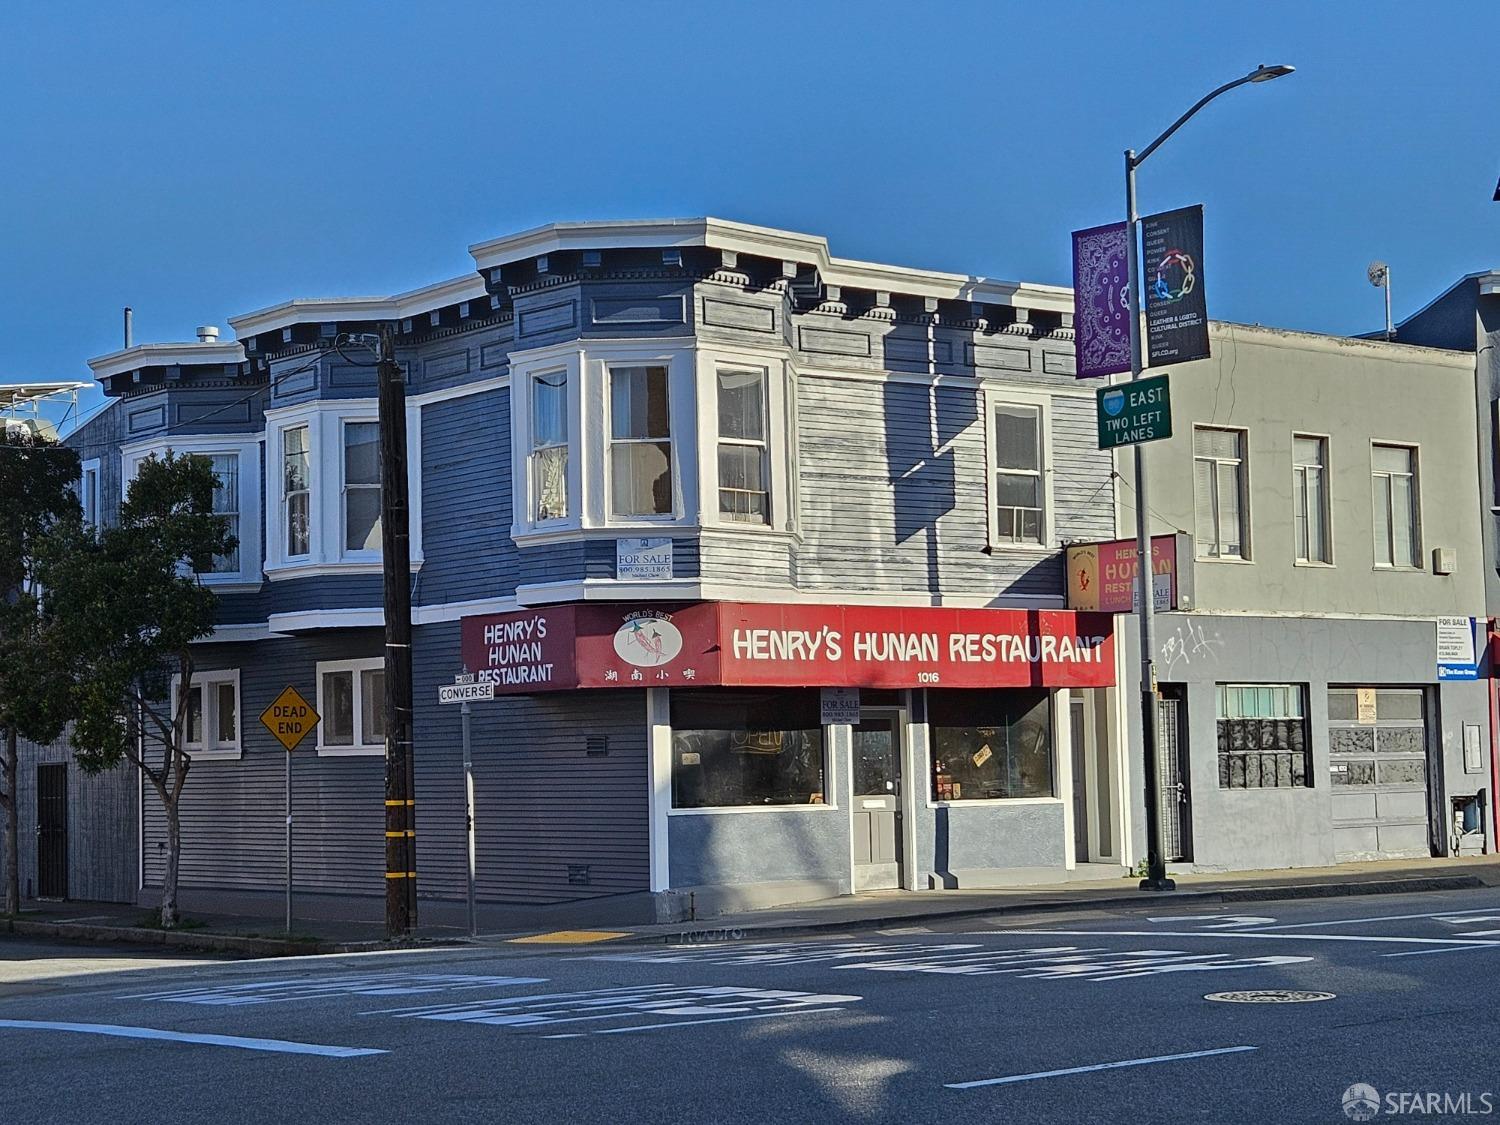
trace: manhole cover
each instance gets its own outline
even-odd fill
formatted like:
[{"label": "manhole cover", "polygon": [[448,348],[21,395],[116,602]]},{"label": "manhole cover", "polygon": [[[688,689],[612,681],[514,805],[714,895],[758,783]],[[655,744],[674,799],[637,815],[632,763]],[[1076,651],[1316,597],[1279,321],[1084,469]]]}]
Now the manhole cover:
[{"label": "manhole cover", "polygon": [[1212,993],[1204,995],[1205,1000],[1234,1003],[1305,1003],[1330,1000],[1335,999],[1335,994],[1326,992],[1290,990],[1247,990]]}]

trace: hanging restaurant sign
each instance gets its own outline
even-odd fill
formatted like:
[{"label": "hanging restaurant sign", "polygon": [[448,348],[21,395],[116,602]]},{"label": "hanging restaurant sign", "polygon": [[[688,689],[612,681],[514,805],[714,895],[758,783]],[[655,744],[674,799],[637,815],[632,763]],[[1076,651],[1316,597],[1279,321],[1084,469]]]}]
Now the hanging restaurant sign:
[{"label": "hanging restaurant sign", "polygon": [[677,686],[977,687],[1094,687],[1115,683],[1111,617],[1070,611],[704,602],[681,606],[580,604],[465,618],[461,625],[462,660],[467,671],[502,694],[579,688]]}]

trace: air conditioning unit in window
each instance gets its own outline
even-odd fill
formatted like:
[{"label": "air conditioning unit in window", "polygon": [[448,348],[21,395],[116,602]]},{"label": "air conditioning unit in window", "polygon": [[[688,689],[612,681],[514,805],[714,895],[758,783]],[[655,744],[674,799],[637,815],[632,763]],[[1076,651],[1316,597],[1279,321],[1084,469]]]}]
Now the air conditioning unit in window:
[{"label": "air conditioning unit in window", "polygon": [[1456,550],[1448,547],[1435,547],[1432,552],[1432,568],[1435,575],[1451,575],[1456,569]]}]

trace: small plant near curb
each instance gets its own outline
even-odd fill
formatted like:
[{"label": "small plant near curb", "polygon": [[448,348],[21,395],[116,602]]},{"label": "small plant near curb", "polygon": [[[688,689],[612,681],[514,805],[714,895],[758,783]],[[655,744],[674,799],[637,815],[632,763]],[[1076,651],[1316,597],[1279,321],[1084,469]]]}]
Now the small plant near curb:
[{"label": "small plant near curb", "polygon": [[200,919],[180,918],[174,926],[163,926],[159,912],[153,912],[141,916],[136,924],[136,928],[158,930],[166,932],[182,932],[203,930],[208,924]]}]

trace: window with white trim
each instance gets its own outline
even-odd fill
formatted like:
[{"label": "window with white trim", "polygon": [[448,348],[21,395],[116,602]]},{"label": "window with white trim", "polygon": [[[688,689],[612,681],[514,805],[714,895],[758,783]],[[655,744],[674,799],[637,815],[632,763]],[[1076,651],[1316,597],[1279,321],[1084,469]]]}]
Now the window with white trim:
[{"label": "window with white trim", "polygon": [[1372,493],[1375,566],[1381,568],[1418,568],[1420,564],[1420,539],[1419,506],[1415,447],[1389,444],[1374,444],[1372,448]]},{"label": "window with white trim", "polygon": [[767,406],[766,372],[762,369],[734,369],[717,370],[718,460],[718,492],[720,517],[733,522],[767,524],[771,523],[768,444],[766,424]]},{"label": "window with white trim", "polygon": [[282,458],[282,482],[283,546],[286,557],[305,557],[311,552],[311,448],[309,427],[305,424],[284,429],[281,434]]},{"label": "window with white trim", "polygon": [[1246,526],[1248,511],[1245,468],[1245,430],[1195,426],[1193,432],[1197,556],[1201,558],[1248,558]]},{"label": "window with white trim", "polygon": [[383,754],[385,750],[384,692],[385,670],[383,657],[317,663],[317,708],[322,720],[318,726],[318,753],[325,755],[350,755]]},{"label": "window with white trim", "polygon": [[1042,408],[1038,405],[995,402],[990,405],[993,526],[993,541],[998,544],[1043,545],[1046,541],[1046,514]]},{"label": "window with white trim", "polygon": [[226,554],[215,556],[207,574],[239,574],[241,567],[241,554],[239,545],[240,521],[240,484],[239,455],[235,453],[211,453],[202,455],[209,461],[216,479],[213,501],[213,512],[227,521],[229,534],[236,539],[236,546]]},{"label": "window with white trim", "polygon": [[565,368],[532,375],[531,383],[531,415],[532,419],[530,473],[533,502],[533,520],[538,523],[566,519],[568,515],[568,474],[569,470],[567,413],[568,373]]},{"label": "window with white trim", "polygon": [[79,486],[79,497],[85,526],[96,529],[99,525],[100,505],[100,459],[92,459],[82,462]]},{"label": "window with white trim", "polygon": [[1294,513],[1296,560],[1305,563],[1331,563],[1331,554],[1327,476],[1327,439],[1319,436],[1293,435]]},{"label": "window with white trim", "polygon": [[[202,671],[193,675],[188,692],[184,745],[187,752],[194,761],[221,759],[238,759],[241,755],[239,703],[239,669]],[[173,681],[172,703],[174,716],[181,688],[180,678]]]},{"label": "window with white trim", "polygon": [[382,544],[379,432],[378,423],[373,421],[344,421],[343,426],[343,500],[342,504],[343,548],[345,553],[380,551]]},{"label": "window with white trim", "polygon": [[667,366],[613,366],[609,368],[610,438],[609,457],[609,513],[614,518],[670,517],[674,512],[673,463]]}]

